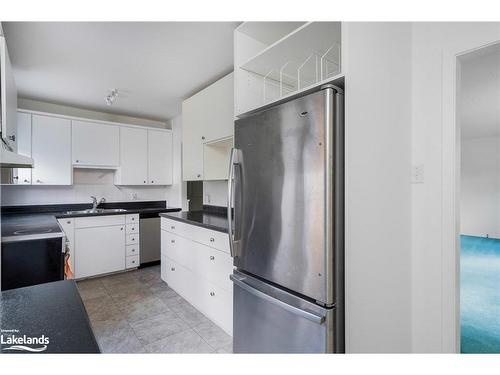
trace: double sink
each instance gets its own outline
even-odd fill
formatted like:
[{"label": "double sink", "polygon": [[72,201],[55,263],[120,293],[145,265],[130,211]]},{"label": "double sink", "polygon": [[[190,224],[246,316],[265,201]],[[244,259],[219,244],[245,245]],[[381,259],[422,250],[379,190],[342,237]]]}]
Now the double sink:
[{"label": "double sink", "polygon": [[91,209],[72,211],[67,211],[63,213],[66,215],[70,215],[87,214],[91,214],[96,213],[100,214],[113,213],[125,212],[128,210],[119,208],[117,209]]}]

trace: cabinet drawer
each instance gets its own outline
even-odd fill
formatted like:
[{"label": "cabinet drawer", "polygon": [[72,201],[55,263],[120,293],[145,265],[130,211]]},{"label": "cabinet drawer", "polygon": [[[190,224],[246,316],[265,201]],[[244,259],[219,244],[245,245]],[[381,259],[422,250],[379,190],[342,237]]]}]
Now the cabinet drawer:
[{"label": "cabinet drawer", "polygon": [[127,214],[126,217],[126,223],[129,224],[134,224],[134,223],[138,224],[139,222],[139,214]]},{"label": "cabinet drawer", "polygon": [[230,274],[232,274],[233,266],[233,261],[229,254],[200,244],[196,249],[195,259],[196,259],[196,272],[204,278],[229,292],[232,292],[232,283],[229,278]]},{"label": "cabinet drawer", "polygon": [[[83,217],[75,218],[75,228],[97,227],[104,226],[125,225],[125,215],[109,215],[107,216],[101,216]],[[125,230],[125,228],[122,229]]]},{"label": "cabinet drawer", "polygon": [[229,292],[209,282],[204,282],[197,284],[201,289],[202,294],[198,297],[200,302],[199,309],[203,313],[230,335],[232,336],[233,326],[233,303],[232,292]]},{"label": "cabinet drawer", "polygon": [[134,234],[139,233],[139,223],[135,224],[127,224],[126,227],[126,233],[129,234]]},{"label": "cabinet drawer", "polygon": [[185,267],[185,268],[193,270],[193,263],[195,260],[196,253],[195,248],[197,244],[185,238],[169,232],[162,231],[162,250],[165,256],[171,259]]},{"label": "cabinet drawer", "polygon": [[222,251],[229,253],[229,238],[227,233],[220,232],[206,229],[201,227],[193,226],[192,233],[192,239],[203,244]]},{"label": "cabinet drawer", "polygon": [[127,256],[126,259],[126,269],[138,267],[139,265],[139,255],[135,255],[133,256]]},{"label": "cabinet drawer", "polygon": [[194,241],[198,242],[225,252],[229,253],[229,239],[228,234],[221,232],[211,230],[197,226],[173,220],[166,218],[162,218],[161,223],[161,228],[166,231],[180,235]]},{"label": "cabinet drawer", "polygon": [[166,256],[166,280],[168,285],[179,294],[189,302],[193,301],[194,297],[193,292],[193,281],[192,272],[191,272],[171,259]]},{"label": "cabinet drawer", "polygon": [[140,253],[139,249],[139,245],[137,244],[133,244],[135,245],[127,245],[126,248],[126,256],[132,256],[139,255]]},{"label": "cabinet drawer", "polygon": [[126,245],[135,245],[135,244],[139,246],[140,243],[139,238],[139,234],[127,234],[126,237]]},{"label": "cabinet drawer", "polygon": [[183,233],[187,235],[188,231],[184,223],[166,218],[162,217],[161,220],[161,229],[172,233],[181,234]]}]

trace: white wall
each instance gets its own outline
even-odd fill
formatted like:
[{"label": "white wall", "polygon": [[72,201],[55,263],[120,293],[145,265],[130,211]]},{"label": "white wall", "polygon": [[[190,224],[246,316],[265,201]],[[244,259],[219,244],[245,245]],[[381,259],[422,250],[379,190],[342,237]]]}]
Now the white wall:
[{"label": "white wall", "polygon": [[447,296],[448,290],[443,289],[444,280],[454,276],[443,273],[447,266],[454,269],[454,265],[443,264],[444,251],[443,242],[443,204],[445,197],[449,192],[443,191],[443,165],[444,141],[455,141],[443,139],[444,121],[443,103],[450,99],[442,96],[445,89],[443,85],[444,53],[452,49],[461,49],[466,50],[500,39],[500,23],[414,23],[412,29],[413,45],[412,56],[412,165],[424,165],[425,174],[424,183],[412,185],[412,317],[413,321],[412,336],[412,349],[416,352],[447,352],[455,350],[449,328],[455,318],[446,313],[445,300],[451,296]]},{"label": "white wall", "polygon": [[410,262],[411,198],[410,184],[411,106],[411,25],[407,23],[348,23],[343,30],[344,36],[343,56],[346,73],[346,307],[346,352],[409,352],[411,348],[411,266]]},{"label": "white wall", "polygon": [[186,200],[187,196],[186,182],[182,182],[182,116],[180,115],[172,119],[173,145],[173,151],[174,155],[173,160],[173,184],[169,191],[169,205],[180,207],[184,210],[188,209]]},{"label": "white wall", "polygon": [[227,181],[226,180],[222,181],[203,181],[203,204],[208,205],[222,206],[227,207]]},{"label": "white wall", "polygon": [[70,116],[80,117],[89,119],[105,121],[117,122],[125,124],[145,126],[165,129],[166,128],[170,129],[172,125],[168,122],[163,122],[115,114],[78,108],[66,105],[57,104],[23,98],[18,98],[18,108],[23,109]]},{"label": "white wall", "polygon": [[461,154],[460,219],[461,234],[485,237],[500,238],[500,137],[476,138],[462,140]]},{"label": "white wall", "polygon": [[93,195],[99,198],[104,197],[108,202],[125,201],[135,200],[134,194],[137,194],[136,200],[169,200],[168,204],[171,205],[169,198],[169,194],[170,187],[161,187],[157,186],[145,187],[120,187],[113,185],[113,180],[114,172],[107,170],[92,170],[74,169],[74,181],[72,186],[8,186],[4,185],[1,187],[2,193],[2,206],[15,205],[42,204],[71,203],[91,203],[90,195]]}]

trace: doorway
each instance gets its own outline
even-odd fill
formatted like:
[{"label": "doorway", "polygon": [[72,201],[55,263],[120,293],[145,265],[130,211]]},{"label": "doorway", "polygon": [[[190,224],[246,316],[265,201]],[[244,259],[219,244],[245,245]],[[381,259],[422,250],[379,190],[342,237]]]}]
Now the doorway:
[{"label": "doorway", "polygon": [[457,68],[457,121],[460,138],[460,170],[459,174],[460,238],[460,353],[500,353],[500,44],[496,44],[459,56]]}]

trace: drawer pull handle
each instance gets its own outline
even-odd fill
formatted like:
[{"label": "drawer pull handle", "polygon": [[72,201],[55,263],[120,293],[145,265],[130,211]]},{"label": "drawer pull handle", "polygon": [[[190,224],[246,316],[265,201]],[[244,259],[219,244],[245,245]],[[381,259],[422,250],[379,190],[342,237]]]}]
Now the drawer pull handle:
[{"label": "drawer pull handle", "polygon": [[214,292],[210,292],[210,296],[213,296],[211,297],[215,296],[215,293]]},{"label": "drawer pull handle", "polygon": [[210,238],[210,242],[214,242],[216,240],[214,238]]},{"label": "drawer pull handle", "polygon": [[171,271],[175,271],[175,268],[173,267],[172,266]]},{"label": "drawer pull handle", "polygon": [[215,257],[214,256],[210,256],[210,260],[213,260],[211,261],[215,260]]},{"label": "drawer pull handle", "polygon": [[67,224],[71,224],[71,221],[67,221]]}]

